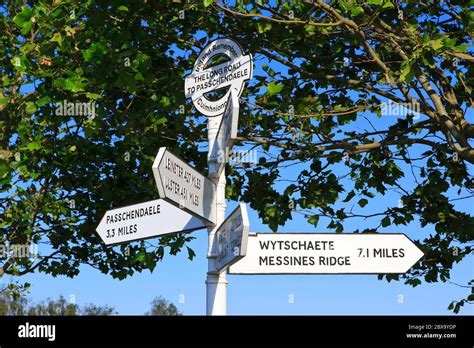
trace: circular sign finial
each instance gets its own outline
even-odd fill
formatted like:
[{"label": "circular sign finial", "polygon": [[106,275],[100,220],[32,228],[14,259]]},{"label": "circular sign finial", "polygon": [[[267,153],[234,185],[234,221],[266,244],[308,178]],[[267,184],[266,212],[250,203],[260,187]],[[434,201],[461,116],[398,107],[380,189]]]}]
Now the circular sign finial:
[{"label": "circular sign finial", "polygon": [[[185,94],[186,98],[192,98],[193,103],[198,110],[203,114],[210,117],[223,115],[231,88],[235,90],[239,97],[242,93],[244,85],[244,81],[251,79],[253,67],[252,58],[251,54],[244,55],[242,48],[238,43],[228,38],[220,38],[209,43],[200,53],[194,65],[192,73],[185,80]],[[206,97],[207,93],[226,87],[230,87],[226,93],[222,97],[217,100],[211,100]],[[214,66],[208,66],[210,61],[215,57],[222,55],[227,56],[229,60]]]}]

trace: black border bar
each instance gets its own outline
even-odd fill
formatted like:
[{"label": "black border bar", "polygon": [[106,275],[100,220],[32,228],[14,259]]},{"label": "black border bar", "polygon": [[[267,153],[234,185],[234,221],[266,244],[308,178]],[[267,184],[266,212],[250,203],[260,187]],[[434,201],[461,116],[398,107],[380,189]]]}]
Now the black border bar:
[{"label": "black border bar", "polygon": [[[307,345],[316,346],[323,345],[376,345],[380,346],[393,345],[439,346],[440,345],[472,347],[474,342],[474,316],[226,316],[216,317],[194,316],[162,317],[131,316],[89,317],[39,317],[14,316],[0,318],[0,347],[5,348],[19,346],[50,346],[81,345],[89,347],[96,345],[124,344],[134,346],[152,345],[156,346],[203,345],[207,346],[227,344],[245,345],[249,344],[268,345],[282,344],[290,346]],[[18,338],[19,326],[28,323],[32,325],[55,325],[55,340],[51,342],[46,338]],[[407,335],[423,335],[417,337]]]}]

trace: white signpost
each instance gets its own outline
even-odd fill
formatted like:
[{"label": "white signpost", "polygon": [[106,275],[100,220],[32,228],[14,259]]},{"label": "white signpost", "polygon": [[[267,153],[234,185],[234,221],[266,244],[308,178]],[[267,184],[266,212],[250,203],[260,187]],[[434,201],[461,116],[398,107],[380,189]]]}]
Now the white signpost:
[{"label": "white signpost", "polygon": [[245,204],[241,203],[218,228],[216,234],[216,242],[217,252],[216,267],[219,272],[221,272],[245,256],[247,248],[247,242],[249,230],[249,221],[247,211]]},{"label": "white signpost", "polygon": [[108,246],[145,239],[172,233],[183,233],[205,228],[207,227],[198,219],[162,199],[159,199],[137,204],[118,208],[107,211],[96,229],[103,242]]},{"label": "white signpost", "polygon": [[[208,271],[206,281],[206,314],[211,315],[225,315],[227,311],[226,287],[227,287],[226,273],[218,268],[217,256],[215,250],[217,226],[224,220],[226,206],[225,199],[225,162],[228,158],[224,152],[219,163],[217,158],[212,158],[216,142],[220,142],[216,151],[222,148],[223,133],[230,127],[230,138],[235,137],[238,118],[238,100],[244,88],[244,82],[252,77],[253,64],[251,54],[244,55],[241,45],[228,38],[220,38],[209,43],[200,53],[194,65],[192,73],[185,80],[185,92],[186,98],[191,98],[196,109],[204,115],[209,117],[208,122],[208,138],[209,150],[208,154],[209,176],[217,183],[215,198],[215,226],[208,229]],[[209,92],[222,91],[225,87],[227,90],[222,97],[217,99],[208,98]],[[225,56],[228,60],[222,63],[212,66],[215,58]],[[229,116],[225,117],[226,121],[221,123],[225,109],[229,101],[233,105],[228,107]],[[219,129],[222,129],[220,137],[222,140],[216,140]]]},{"label": "white signpost", "polygon": [[[230,93],[233,89],[237,91],[237,96],[240,97],[244,87],[244,82],[252,78],[253,64],[251,54],[244,55],[241,46],[236,42],[228,38],[220,38],[212,42],[203,49],[199,55],[194,65],[192,73],[185,80],[185,94],[186,98],[191,98],[196,109],[206,116],[211,117],[219,116],[223,114]],[[207,93],[212,92],[226,87],[229,87],[225,95],[217,100],[212,100],[206,97]],[[226,56],[229,60],[220,64],[210,67],[208,66],[212,59],[219,56]]]},{"label": "white signpost", "polygon": [[217,161],[216,172],[209,174],[214,176],[219,177],[223,170],[228,159],[230,150],[231,150],[233,143],[237,136],[239,113],[239,107],[237,93],[235,90],[231,90],[223,116],[218,130],[216,139],[211,150],[209,161]]},{"label": "white signpost", "polygon": [[338,234],[328,233],[324,234],[308,233],[304,234],[298,233],[261,233],[254,235],[249,235],[247,255],[229,268],[229,273],[236,274],[374,274],[405,273],[423,256],[423,252],[409,239],[403,234]]},{"label": "white signpost", "polygon": [[168,151],[165,147],[161,147],[156,157],[152,168],[160,197],[181,208],[213,224],[216,224],[215,209],[215,195],[216,187],[215,183],[197,171],[177,156]]}]

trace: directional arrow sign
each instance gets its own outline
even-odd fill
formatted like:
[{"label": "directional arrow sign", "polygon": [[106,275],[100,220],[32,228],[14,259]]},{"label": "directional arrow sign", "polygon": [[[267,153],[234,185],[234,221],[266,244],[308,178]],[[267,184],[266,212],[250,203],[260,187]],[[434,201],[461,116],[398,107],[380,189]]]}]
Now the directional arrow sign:
[{"label": "directional arrow sign", "polygon": [[229,273],[236,274],[355,274],[406,273],[424,254],[403,234],[326,234],[274,233],[263,233],[249,236],[248,240],[247,255],[229,268]]},{"label": "directional arrow sign", "polygon": [[223,170],[233,143],[237,136],[239,113],[239,106],[237,93],[233,88],[227,102],[225,111],[220,124],[216,138],[211,151],[209,161],[216,161],[218,165],[216,173],[210,173],[210,175],[216,175],[218,178]]},{"label": "directional arrow sign", "polygon": [[219,227],[216,233],[216,246],[217,250],[216,267],[219,272],[236,262],[245,256],[247,248],[247,242],[249,230],[249,221],[247,211],[245,204],[241,203]]},{"label": "directional arrow sign", "polygon": [[165,147],[160,148],[153,165],[153,172],[160,197],[192,214],[215,225],[215,211],[214,207],[216,184],[193,168],[177,156],[168,151]]},{"label": "directional arrow sign", "polygon": [[96,229],[99,235],[105,244],[109,246],[132,241],[145,239],[167,234],[183,232],[188,232],[206,227],[200,220],[180,209],[162,199],[160,199],[133,205],[127,206],[107,211]]}]

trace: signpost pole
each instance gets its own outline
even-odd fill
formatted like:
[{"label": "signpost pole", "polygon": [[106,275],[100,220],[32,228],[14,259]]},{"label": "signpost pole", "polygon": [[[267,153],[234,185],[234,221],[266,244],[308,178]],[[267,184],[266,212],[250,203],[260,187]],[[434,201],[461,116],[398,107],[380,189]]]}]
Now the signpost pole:
[{"label": "signpost pole", "polygon": [[[192,73],[185,78],[184,88],[186,98],[191,98],[196,109],[208,118],[208,137],[209,151],[208,155],[209,177],[217,183],[214,206],[215,210],[215,226],[208,229],[208,268],[206,284],[207,301],[206,310],[207,315],[226,315],[226,291],[227,287],[226,270],[219,271],[216,264],[217,257],[216,236],[219,227],[224,220],[226,207],[225,198],[225,190],[226,182],[224,165],[226,160],[221,161],[213,155],[215,144],[219,136],[218,156],[226,156],[235,135],[238,112],[238,100],[243,90],[245,81],[251,79],[253,68],[252,54],[244,54],[242,47],[230,38],[220,38],[209,43],[200,53],[194,65]],[[210,92],[221,89],[226,87],[230,90],[218,100],[210,100],[206,95]],[[216,65],[209,66],[213,58],[224,54],[230,60]],[[226,112],[225,108],[230,104],[234,107],[228,109],[225,127],[219,131],[220,126]]]},{"label": "signpost pole", "polygon": [[[225,196],[226,178],[224,169],[218,178],[211,178],[217,180],[216,199],[216,222],[215,226],[208,229],[208,251],[207,255],[208,261],[208,270],[206,282],[206,315],[227,315],[227,290],[226,269],[218,274],[215,262],[216,260],[215,246],[216,242],[215,238],[217,229],[224,220],[226,207]],[[209,173],[216,173],[218,164],[216,160],[211,160],[211,154],[217,135],[222,116],[208,118],[208,142],[209,146],[208,163]]]}]

